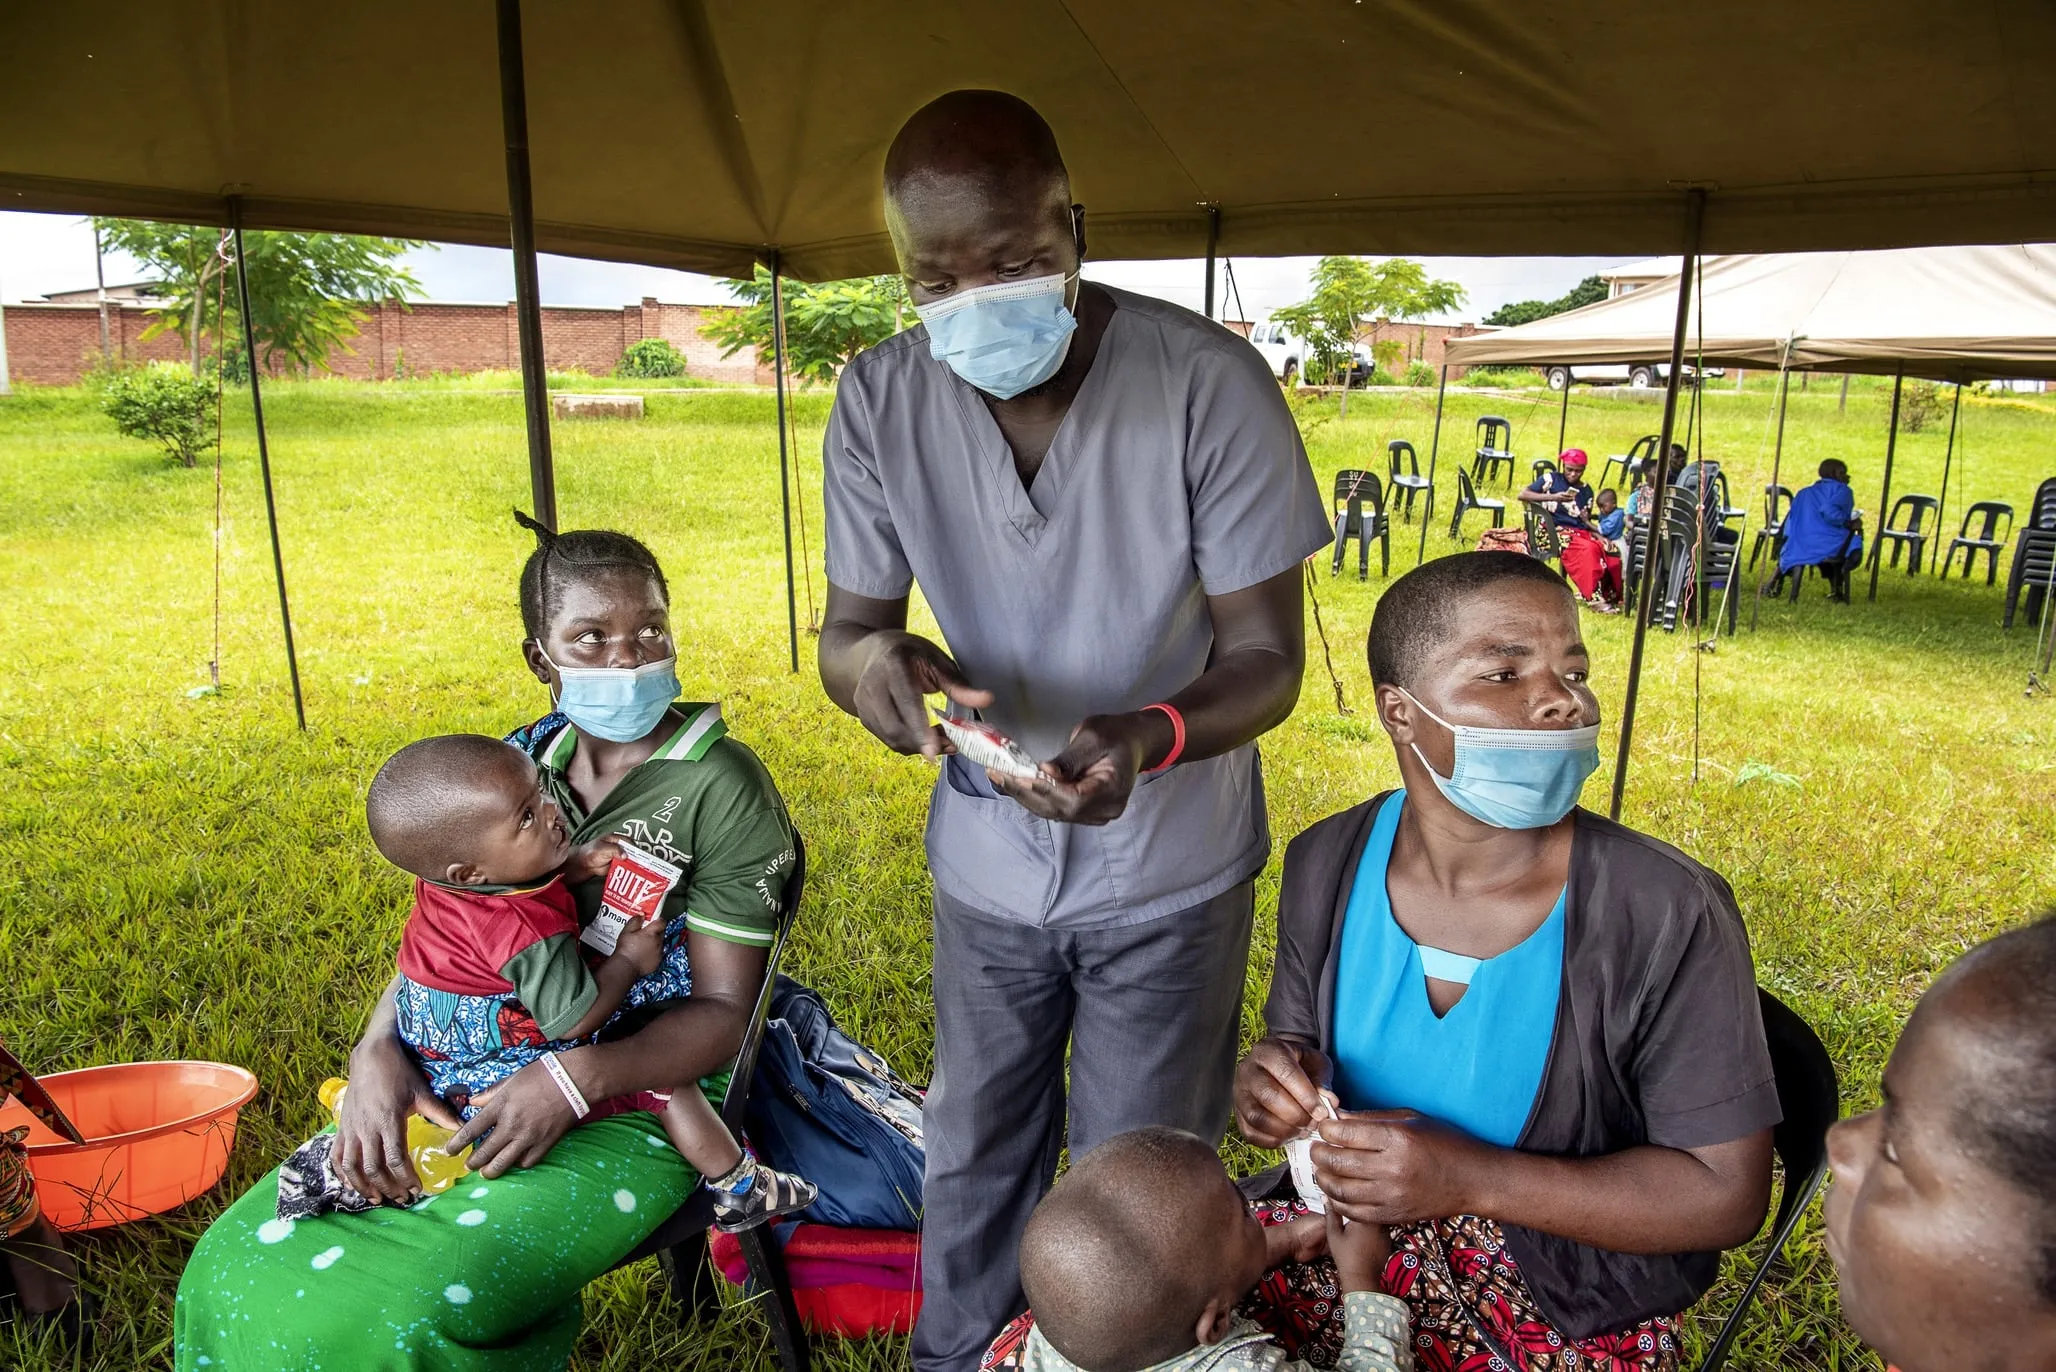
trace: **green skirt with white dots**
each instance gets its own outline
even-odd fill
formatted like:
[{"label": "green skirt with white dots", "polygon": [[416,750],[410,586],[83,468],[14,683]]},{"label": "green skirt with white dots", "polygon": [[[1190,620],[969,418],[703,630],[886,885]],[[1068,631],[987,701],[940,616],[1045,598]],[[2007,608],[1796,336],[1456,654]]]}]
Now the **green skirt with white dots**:
[{"label": "green skirt with white dots", "polygon": [[567,1366],[580,1327],[582,1287],[611,1268],[679,1207],[699,1183],[698,1176],[671,1147],[656,1116],[638,1111],[574,1127],[535,1168],[465,1181],[409,1209],[392,1208],[292,1222],[275,1218],[277,1173],[266,1174],[202,1235],[181,1278],[175,1309],[176,1364],[180,1372],[372,1372],[559,1372]]}]

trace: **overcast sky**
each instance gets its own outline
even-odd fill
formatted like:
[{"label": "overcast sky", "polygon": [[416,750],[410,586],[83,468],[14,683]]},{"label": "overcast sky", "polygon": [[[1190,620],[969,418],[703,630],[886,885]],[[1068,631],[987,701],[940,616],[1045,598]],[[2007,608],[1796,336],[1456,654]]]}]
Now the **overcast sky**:
[{"label": "overcast sky", "polygon": [[[93,239],[88,221],[70,216],[0,213],[0,301],[12,302],[94,285]],[[730,297],[719,279],[658,268],[545,255],[540,260],[541,293],[545,304],[619,306],[650,296],[672,303],[726,303]],[[1618,257],[1561,258],[1541,257],[1471,258],[1424,258],[1433,276],[1455,279],[1466,290],[1467,302],[1451,318],[1479,320],[1506,301],[1559,296],[1587,275],[1633,259]],[[512,297],[510,254],[505,250],[452,245],[410,253],[405,262],[422,284],[427,300],[503,302]],[[1273,310],[1303,299],[1314,258],[1251,258],[1232,262],[1243,317],[1261,321]],[[1097,262],[1086,268],[1089,277],[1198,309],[1202,303],[1204,265],[1201,261]],[[132,261],[110,254],[106,266],[108,285],[126,283],[143,275]],[[1227,294],[1224,273],[1220,314],[1237,315],[1235,296]]]}]

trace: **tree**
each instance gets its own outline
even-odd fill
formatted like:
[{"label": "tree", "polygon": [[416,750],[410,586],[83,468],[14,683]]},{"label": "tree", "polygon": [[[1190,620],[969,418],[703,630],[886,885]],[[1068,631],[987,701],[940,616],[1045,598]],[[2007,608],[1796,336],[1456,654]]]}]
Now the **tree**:
[{"label": "tree", "polygon": [[1608,288],[1601,276],[1593,275],[1584,279],[1564,295],[1552,301],[1532,300],[1505,303],[1484,320],[1487,325],[1512,326],[1528,323],[1608,298]]},{"label": "tree", "polygon": [[[366,316],[358,305],[420,293],[419,282],[395,260],[422,242],[340,234],[249,231],[243,235],[253,304],[250,323],[265,367],[283,364],[297,371],[325,368],[332,348],[347,349]],[[175,331],[187,344],[192,370],[199,372],[203,338],[214,337],[216,356],[240,357],[240,300],[232,254],[233,238],[219,229],[116,219],[94,220],[106,247],[126,252],[160,276],[165,303],[144,338]],[[232,312],[224,346],[220,301]]]},{"label": "tree", "polygon": [[[810,284],[785,281],[781,284],[785,314],[786,360],[789,372],[806,383],[830,381],[859,353],[901,331],[909,305],[901,277],[887,275]],[[759,265],[752,281],[731,283],[730,289],[742,303],[702,325],[702,334],[723,346],[723,357],[732,356],[745,347],[755,347],[760,358],[768,361],[773,356],[772,285],[769,270]]]},{"label": "tree", "polygon": [[1466,298],[1463,289],[1453,281],[1431,279],[1422,264],[1402,257],[1373,262],[1359,257],[1324,257],[1316,265],[1310,283],[1310,299],[1275,312],[1272,318],[1306,341],[1313,355],[1311,369],[1329,377],[1343,371],[1352,361],[1351,349],[1361,325],[1374,318],[1413,320],[1458,309]]}]

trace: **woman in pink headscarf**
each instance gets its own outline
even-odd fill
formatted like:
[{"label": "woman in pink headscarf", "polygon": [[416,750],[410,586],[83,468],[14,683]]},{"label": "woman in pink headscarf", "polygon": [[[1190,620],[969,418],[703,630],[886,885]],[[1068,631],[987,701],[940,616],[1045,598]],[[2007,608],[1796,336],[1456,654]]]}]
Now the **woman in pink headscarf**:
[{"label": "woman in pink headscarf", "polygon": [[1556,470],[1545,471],[1518,495],[1521,501],[1545,506],[1545,514],[1555,522],[1562,544],[1560,562],[1563,571],[1587,605],[1606,613],[1617,612],[1622,596],[1622,564],[1618,553],[1597,533],[1592,522],[1593,490],[1583,480],[1588,461],[1585,451],[1573,448],[1560,453]]}]

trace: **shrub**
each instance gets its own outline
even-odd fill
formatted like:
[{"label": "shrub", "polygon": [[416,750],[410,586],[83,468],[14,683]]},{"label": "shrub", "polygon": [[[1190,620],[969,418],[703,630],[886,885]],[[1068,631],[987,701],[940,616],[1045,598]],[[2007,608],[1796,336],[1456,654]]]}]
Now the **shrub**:
[{"label": "shrub", "polygon": [[1943,415],[1947,408],[1940,384],[1930,380],[1909,380],[1904,385],[1901,406],[1901,424],[1908,433],[1920,433]]},{"label": "shrub", "polygon": [[145,368],[127,370],[111,376],[101,388],[101,406],[123,436],[157,442],[170,458],[189,468],[196,466],[199,453],[213,446],[215,439],[207,419],[212,388],[182,365],[160,361]]},{"label": "shrub", "polygon": [[1488,386],[1499,387],[1530,386],[1540,384],[1540,375],[1533,368],[1514,366],[1487,365],[1470,367],[1462,379],[1462,384],[1466,386]]},{"label": "shrub", "polygon": [[1437,370],[1424,361],[1416,360],[1407,366],[1402,380],[1405,385],[1411,387],[1426,387],[1436,385],[1438,379]]},{"label": "shrub", "polygon": [[656,338],[645,338],[630,345],[624,352],[616,369],[616,376],[628,378],[666,378],[684,376],[687,369],[685,359],[675,346],[667,340]]},{"label": "shrub", "polygon": [[1370,386],[1383,387],[1400,385],[1399,381],[1388,371],[1381,366],[1375,366],[1364,385]]}]

